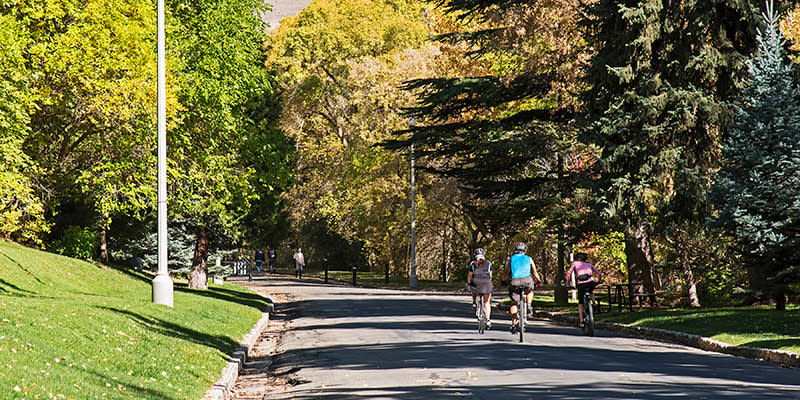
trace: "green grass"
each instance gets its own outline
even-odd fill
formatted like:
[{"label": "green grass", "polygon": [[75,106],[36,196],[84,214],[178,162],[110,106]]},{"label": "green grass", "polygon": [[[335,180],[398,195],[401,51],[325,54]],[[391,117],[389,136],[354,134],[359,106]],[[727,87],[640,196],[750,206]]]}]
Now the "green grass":
[{"label": "green grass", "polygon": [[[730,307],[689,309],[685,308],[665,309],[652,309],[645,307],[640,310],[618,312],[615,304],[611,312],[603,312],[597,315],[598,321],[611,322],[683,332],[707,337],[730,344],[790,351],[800,353],[800,306],[790,304],[785,312],[776,311],[773,306]],[[556,305],[551,292],[538,291],[534,301],[537,310],[559,311],[577,314],[577,303],[573,301],[567,306]]]},{"label": "green grass", "polygon": [[164,399],[198,399],[219,377],[228,356],[260,317],[267,304],[263,297],[236,285],[212,286],[208,291],[190,290],[183,283],[175,282],[174,309],[151,302],[151,276],[114,269],[27,248],[0,240],[0,398],[128,399],[133,398]]},{"label": "green grass", "polygon": [[800,307],[794,306],[787,307],[787,311],[782,312],[766,306],[748,307],[685,309],[662,309],[617,313],[601,314],[599,320],[686,332],[707,337],[727,343],[738,345],[784,350],[800,353]]}]

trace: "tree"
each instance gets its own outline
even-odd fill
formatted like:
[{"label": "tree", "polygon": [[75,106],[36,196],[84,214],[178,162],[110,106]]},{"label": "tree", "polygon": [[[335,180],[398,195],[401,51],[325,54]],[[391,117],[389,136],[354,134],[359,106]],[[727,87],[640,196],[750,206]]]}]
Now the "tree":
[{"label": "tree", "polygon": [[[180,114],[168,137],[170,166],[170,211],[174,217],[186,220],[189,226],[196,226],[196,242],[189,279],[189,287],[207,289],[207,262],[210,245],[215,235],[230,236],[240,240],[246,230],[241,224],[251,216],[255,201],[274,202],[273,192],[280,189],[285,159],[275,154],[285,149],[285,140],[274,128],[276,120],[271,108],[276,106],[274,84],[263,68],[266,27],[258,17],[265,4],[256,0],[228,0],[172,3],[171,35],[174,52],[171,58],[178,81],[177,99],[180,105]],[[266,182],[273,169],[278,182]]]},{"label": "tree", "polygon": [[[337,235],[355,247],[363,248],[373,267],[390,265],[398,273],[408,256],[408,162],[405,156],[374,146],[396,129],[407,126],[408,122],[398,111],[411,103],[413,97],[397,88],[402,81],[427,74],[431,64],[430,57],[434,50],[421,47],[428,32],[422,20],[423,4],[416,1],[314,1],[296,16],[283,20],[273,37],[267,64],[283,85],[283,127],[297,143],[297,182],[287,193],[292,205],[292,221],[300,240],[312,239],[311,233],[322,231],[326,236]],[[304,245],[311,258],[313,246]],[[320,229],[320,223],[327,224],[326,229]]]},{"label": "tree", "polygon": [[[601,149],[602,153],[595,166],[598,212],[610,219],[610,225],[626,235],[626,251],[630,280],[643,283],[643,291],[655,291],[654,266],[650,236],[674,226],[701,224],[707,211],[706,196],[719,153],[722,132],[733,121],[729,103],[744,70],[744,54],[748,48],[748,20],[752,14],[748,5],[738,1],[721,0],[715,1],[657,0],[631,1],[601,0],[588,5],[586,27],[592,45],[598,48],[589,65],[586,75],[589,88],[585,96],[588,114],[583,140]],[[685,279],[692,280],[690,272]]]},{"label": "tree", "polygon": [[31,75],[25,62],[25,50],[30,44],[30,40],[22,26],[11,16],[0,13],[0,46],[3,50],[0,54],[0,153],[2,157],[0,161],[0,236],[7,239],[13,238],[27,242],[41,244],[42,236],[49,228],[44,218],[44,206],[36,194],[35,181],[38,177],[38,169],[23,151],[23,142],[31,132],[29,126],[34,97],[30,95]]},{"label": "tree", "polygon": [[[729,131],[723,151],[723,164],[716,181],[716,197],[719,204],[717,220],[735,233],[741,250],[751,262],[751,284],[754,289],[776,289],[775,276],[796,267],[800,249],[800,148],[800,91],[792,76],[792,66],[785,57],[783,40],[778,30],[778,17],[770,0],[763,15],[763,30],[759,30],[757,35],[758,51],[748,62],[750,78],[736,107],[736,123]],[[782,292],[771,293],[780,307],[785,305]],[[772,277],[773,281],[768,285],[763,277]]]},{"label": "tree", "polygon": [[[583,90],[580,65],[590,52],[578,30],[580,2],[565,0],[493,2],[492,1],[439,1],[440,8],[454,23],[439,23],[438,27],[447,30],[436,38],[442,43],[444,57],[459,56],[449,64],[461,67],[443,71],[434,78],[414,80],[405,85],[407,90],[420,92],[417,105],[407,111],[419,121],[415,128],[398,133],[412,135],[386,144],[390,148],[404,148],[413,143],[421,156],[430,159],[429,168],[442,175],[455,177],[472,198],[470,205],[474,221],[479,221],[487,239],[512,237],[517,234],[533,233],[532,226],[543,220],[549,233],[558,234],[559,249],[556,282],[563,281],[564,246],[577,231],[565,232],[566,227],[576,227],[575,212],[579,206],[572,188],[579,168],[571,162],[587,149],[577,146],[574,115],[581,106],[576,94]],[[556,290],[560,301],[566,302],[566,290],[562,287]]]},{"label": "tree", "polygon": [[30,133],[24,136],[24,149],[38,175],[39,194],[50,214],[56,214],[61,203],[77,203],[72,199],[81,199],[97,214],[89,224],[104,232],[111,218],[118,212],[141,212],[152,203],[145,200],[155,192],[151,187],[153,171],[152,153],[155,143],[148,133],[154,117],[151,105],[156,90],[151,83],[156,73],[152,34],[155,24],[154,9],[144,2],[134,1],[121,3],[104,0],[92,0],[87,2],[67,1],[56,4],[22,1],[4,5],[4,11],[15,18],[31,38],[23,50],[28,69],[32,72],[29,86],[36,102],[29,119]]}]

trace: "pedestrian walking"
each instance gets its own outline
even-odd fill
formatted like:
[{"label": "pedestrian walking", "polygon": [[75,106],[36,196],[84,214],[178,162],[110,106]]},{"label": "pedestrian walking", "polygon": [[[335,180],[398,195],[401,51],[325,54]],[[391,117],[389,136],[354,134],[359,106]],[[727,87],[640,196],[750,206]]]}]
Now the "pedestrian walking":
[{"label": "pedestrian walking", "polygon": [[265,260],[265,254],[263,250],[259,248],[255,253],[255,257],[254,255],[257,273],[262,271],[262,267]]},{"label": "pedestrian walking", "polygon": [[296,277],[300,279],[302,279],[302,274],[305,263],[304,256],[301,248],[298,248],[297,252],[293,255],[293,259],[295,260],[295,267]]},{"label": "pedestrian walking", "polygon": [[268,249],[268,254],[270,273],[274,273],[276,270],[276,258],[277,258],[276,254],[276,250],[272,248]]}]

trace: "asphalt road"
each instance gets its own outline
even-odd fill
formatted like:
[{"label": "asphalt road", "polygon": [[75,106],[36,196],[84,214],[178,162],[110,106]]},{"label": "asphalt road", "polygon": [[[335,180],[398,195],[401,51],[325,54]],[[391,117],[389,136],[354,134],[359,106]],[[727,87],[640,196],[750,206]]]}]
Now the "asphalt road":
[{"label": "asphalt road", "polygon": [[478,334],[468,295],[445,295],[357,288],[270,277],[253,283],[262,287],[262,293],[290,296],[280,307],[291,320],[279,341],[271,361],[270,373],[293,383],[284,390],[270,392],[264,399],[342,399],[349,398],[396,399],[676,399],[800,399],[800,370],[780,367],[774,364],[703,351],[681,346],[625,337],[599,330],[594,337],[583,337],[579,329],[540,320],[531,321],[523,344],[509,332],[509,316],[494,309],[492,330]]}]

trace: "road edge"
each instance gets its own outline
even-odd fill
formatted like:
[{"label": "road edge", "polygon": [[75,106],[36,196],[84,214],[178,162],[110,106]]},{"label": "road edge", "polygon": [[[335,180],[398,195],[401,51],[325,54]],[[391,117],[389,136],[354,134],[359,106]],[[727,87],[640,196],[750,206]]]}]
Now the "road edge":
[{"label": "road edge", "polygon": [[221,376],[218,381],[214,383],[200,400],[228,400],[234,386],[250,352],[260,337],[262,333],[269,324],[270,317],[270,313],[274,312],[274,306],[272,301],[268,298],[266,298],[269,304],[267,310],[261,314],[262,316],[249,333],[245,334],[240,345],[234,350],[224,368],[222,369]]},{"label": "road edge", "polygon": [[[800,354],[788,351],[744,346],[734,345],[698,335],[675,331],[616,323],[597,321],[596,328],[643,339],[661,341],[696,348],[707,351],[720,353],[774,363],[786,367],[800,368]],[[534,316],[571,325],[577,325],[577,316],[554,312],[538,311]]]}]

